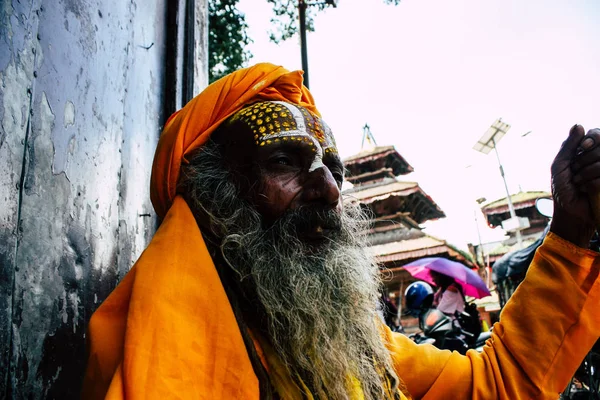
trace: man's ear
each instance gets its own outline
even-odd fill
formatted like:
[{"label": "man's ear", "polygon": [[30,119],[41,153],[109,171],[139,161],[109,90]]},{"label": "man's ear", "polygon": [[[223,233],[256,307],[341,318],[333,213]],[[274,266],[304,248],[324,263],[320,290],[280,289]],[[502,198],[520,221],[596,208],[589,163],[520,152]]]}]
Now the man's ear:
[{"label": "man's ear", "polygon": [[238,188],[242,196],[247,198],[250,191],[256,186],[257,180],[256,160],[257,150],[251,129],[245,124],[238,120],[232,121],[227,120],[213,134],[211,138],[218,146],[222,156],[224,167],[228,169],[233,182]]}]

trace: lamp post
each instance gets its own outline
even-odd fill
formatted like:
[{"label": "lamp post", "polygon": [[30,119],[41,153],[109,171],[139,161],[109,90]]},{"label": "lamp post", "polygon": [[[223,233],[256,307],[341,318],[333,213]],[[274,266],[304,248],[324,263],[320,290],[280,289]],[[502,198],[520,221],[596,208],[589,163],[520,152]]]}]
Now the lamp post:
[{"label": "lamp post", "polygon": [[324,3],[320,2],[310,3],[305,0],[298,0],[299,21],[300,31],[301,53],[302,64],[302,68],[304,72],[303,79],[303,84],[309,89],[309,80],[308,61],[307,50],[306,27],[306,10],[308,6],[319,5],[330,5],[334,7],[337,7],[338,0],[326,0]]},{"label": "lamp post", "polygon": [[477,204],[478,204],[478,208],[474,210],[474,214],[475,222],[478,238],[479,246],[479,250],[476,255],[477,261],[479,261],[479,252],[481,255],[481,265],[485,265],[485,252],[482,243],[479,226],[478,218],[478,214],[481,210],[481,205],[486,201],[486,197],[481,197],[476,200]]},{"label": "lamp post", "polygon": [[503,221],[503,227],[508,228],[506,227],[514,228],[519,249],[522,249],[521,225],[521,221],[517,218],[506,180],[503,167],[499,155],[497,148],[497,143],[506,133],[510,128],[509,124],[502,122],[501,117],[491,125],[491,126],[477,142],[472,148],[484,154],[488,154],[493,149],[495,152],[499,166],[500,173],[502,177],[507,196],[508,205],[511,218],[507,221]]}]

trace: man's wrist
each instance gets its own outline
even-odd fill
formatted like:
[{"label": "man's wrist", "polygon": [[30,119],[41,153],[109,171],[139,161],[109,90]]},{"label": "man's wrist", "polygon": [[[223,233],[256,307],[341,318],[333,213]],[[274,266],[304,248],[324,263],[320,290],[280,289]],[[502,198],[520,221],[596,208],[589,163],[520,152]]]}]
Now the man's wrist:
[{"label": "man's wrist", "polygon": [[577,222],[574,218],[563,211],[559,209],[555,209],[550,228],[550,231],[562,238],[582,248],[588,249],[590,241],[596,229],[592,223]]}]

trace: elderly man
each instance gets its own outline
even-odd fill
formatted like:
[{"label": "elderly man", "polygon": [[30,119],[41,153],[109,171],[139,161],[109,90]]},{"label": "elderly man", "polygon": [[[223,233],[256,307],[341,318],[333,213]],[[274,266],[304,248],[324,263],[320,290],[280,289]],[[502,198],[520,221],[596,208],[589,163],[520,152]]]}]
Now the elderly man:
[{"label": "elderly man", "polygon": [[378,268],[365,251],[363,232],[367,221],[358,208],[342,203],[343,169],[331,131],[320,116],[307,89],[302,86],[302,74],[264,63],[231,74],[210,86],[167,121],[155,155],[150,193],[157,214],[164,218],[152,242],[126,277],[92,317],[89,328],[90,353],[83,394],[84,399],[420,399],[555,399],[600,334],[600,289],[597,254],[585,249],[595,229],[587,195],[600,191],[600,130],[584,133],[582,126],[574,126],[551,167],[556,207],[551,232],[537,253],[526,278],[505,309],[482,354],[471,350],[466,356],[416,344],[400,334],[391,333],[377,318]]}]

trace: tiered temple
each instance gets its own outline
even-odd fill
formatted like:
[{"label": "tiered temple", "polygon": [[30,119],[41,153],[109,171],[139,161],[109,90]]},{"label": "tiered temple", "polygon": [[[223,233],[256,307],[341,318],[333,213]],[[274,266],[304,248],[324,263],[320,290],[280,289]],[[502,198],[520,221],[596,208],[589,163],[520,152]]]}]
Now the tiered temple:
[{"label": "tiered temple", "polygon": [[[343,191],[347,202],[359,202],[361,206],[369,210],[373,217],[373,222],[368,232],[370,248],[380,265],[385,276],[386,293],[401,310],[401,299],[406,286],[416,280],[401,267],[414,260],[425,257],[443,257],[459,261],[470,267],[476,267],[470,255],[455,248],[443,240],[426,234],[419,225],[425,222],[445,217],[444,211],[422,190],[417,182],[407,181],[397,178],[413,172],[413,167],[391,146],[377,147],[368,126],[365,126],[365,135],[363,141],[363,148],[359,153],[344,160],[347,181],[353,184],[353,188]],[[413,325],[414,321],[402,321],[405,326]],[[365,140],[371,145],[366,148],[364,144]]]},{"label": "tiered temple", "polygon": [[[538,239],[548,224],[550,219],[539,212],[536,207],[537,200],[544,198],[551,199],[551,193],[540,191],[528,191],[511,195],[511,201],[518,217],[526,217],[529,223],[529,227],[521,231],[522,239],[522,248],[529,246]],[[510,218],[510,214],[508,202],[506,197],[484,204],[481,208],[482,213],[485,215],[488,225],[492,228],[502,227],[502,222]],[[519,249],[515,233],[512,231],[507,239],[501,242],[483,243],[483,254],[485,254],[487,262],[492,264],[506,253]],[[480,251],[475,245],[475,251]]]}]

